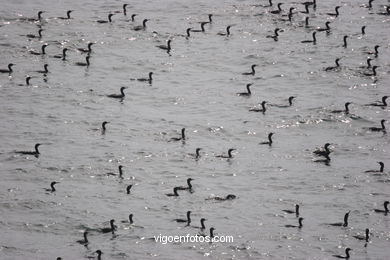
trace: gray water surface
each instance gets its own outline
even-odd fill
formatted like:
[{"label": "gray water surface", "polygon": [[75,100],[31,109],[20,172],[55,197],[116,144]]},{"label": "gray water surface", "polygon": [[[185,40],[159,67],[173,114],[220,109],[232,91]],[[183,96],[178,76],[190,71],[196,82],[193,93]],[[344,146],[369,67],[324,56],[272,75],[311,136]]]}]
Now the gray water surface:
[{"label": "gray water surface", "polygon": [[[103,259],[199,259],[333,259],[332,254],[343,254],[346,247],[353,248],[351,259],[387,259],[389,254],[390,226],[389,215],[374,213],[373,208],[383,208],[383,202],[389,199],[389,135],[369,131],[365,128],[380,125],[380,119],[389,119],[390,108],[363,106],[389,94],[390,66],[390,16],[378,15],[389,1],[376,0],[372,9],[361,7],[368,1],[318,1],[316,10],[310,9],[310,28],[304,28],[303,5],[296,1],[288,1],[283,6],[285,15],[290,6],[297,7],[292,22],[282,21],[287,16],[269,14],[277,7],[267,8],[254,5],[267,5],[269,1],[130,1],[127,15],[116,13],[111,24],[98,24],[95,20],[106,19],[108,13],[122,10],[122,1],[20,1],[2,1],[0,13],[0,36],[1,70],[11,62],[15,64],[13,74],[0,73],[0,173],[0,259],[85,259],[99,249],[103,251]],[[217,235],[233,235],[234,243],[162,244],[150,240],[153,236],[197,234],[200,230],[172,221],[184,217],[188,209],[192,211],[193,226],[198,226],[200,218],[205,217],[207,229],[214,226]],[[367,53],[379,44],[380,55],[371,62],[379,67],[377,77],[364,76]],[[332,143],[331,164],[316,163],[312,151],[327,143]],[[272,104],[286,104],[289,96],[297,96],[291,108],[268,106],[265,114],[247,111],[265,100]],[[283,214],[282,209],[293,209],[295,204],[300,204],[304,225],[302,229],[286,228],[285,224],[298,224],[295,215]],[[185,185],[188,177],[193,177],[194,193],[181,190],[179,198],[167,197],[173,187]],[[208,20],[208,13],[213,13],[213,23],[205,25],[206,33],[192,33],[189,40],[182,36],[188,27],[199,29],[199,22]],[[76,50],[95,41],[88,68],[75,66],[74,62],[83,62],[86,56]],[[329,19],[332,33],[317,32],[317,45],[300,43],[310,39],[313,28],[323,27]],[[118,229],[115,236],[96,232],[98,228],[107,227],[110,219],[116,219]],[[35,143],[41,143],[39,158],[15,154],[15,150],[32,150]],[[351,236],[363,233],[367,227],[372,232],[368,247]],[[351,211],[348,228],[330,227],[325,223],[341,222],[346,211]],[[107,94],[118,93],[121,86],[128,87],[123,102],[108,98]],[[38,10],[45,10],[42,23],[22,21],[23,17],[35,17]],[[235,194],[238,198],[232,201],[216,202],[205,198]],[[77,243],[85,229],[90,229],[88,249]],[[379,168],[377,161],[385,162],[385,174],[377,176],[364,171]],[[352,102],[350,114],[334,114],[329,111],[343,108],[346,101]],[[186,142],[168,142],[171,137],[178,137],[183,126],[188,134]],[[169,39],[173,39],[171,55],[156,47]],[[151,70],[155,73],[152,85],[129,79],[146,77]],[[236,149],[233,160],[219,159],[214,155],[225,154],[230,147]],[[335,58],[340,58],[341,71],[325,72],[324,68],[334,65]],[[30,55],[29,50],[39,50],[43,43],[48,43],[45,56]],[[124,165],[124,179],[105,175],[117,171],[118,165]],[[39,24],[44,29],[42,39],[28,39],[25,34],[37,34]],[[248,98],[236,96],[252,83],[252,96]],[[133,31],[133,27],[141,24],[144,18],[150,18],[145,31]],[[266,140],[269,132],[275,132],[272,147],[258,144]],[[341,5],[339,18],[331,18],[325,13],[334,12],[334,5]],[[59,181],[56,193],[45,192],[51,181]],[[69,49],[66,61],[54,58],[65,47]],[[41,69],[48,62],[50,73],[45,77],[33,71]],[[282,28],[278,41],[268,38],[276,27]],[[189,156],[198,147],[202,148],[201,159],[195,160]],[[71,20],[54,19],[65,14],[68,9],[74,10]],[[134,213],[135,226],[119,223]],[[217,32],[224,32],[227,25],[232,25],[230,37],[217,36]],[[244,76],[252,64],[258,64],[255,76]],[[102,121],[109,121],[105,136],[99,131]],[[33,76],[30,87],[25,85],[25,75]],[[342,47],[344,35],[349,35],[347,48]],[[359,33],[362,25],[367,25],[365,36]],[[126,187],[133,183],[131,194],[126,195]],[[131,13],[137,13],[135,22],[129,21]]]}]

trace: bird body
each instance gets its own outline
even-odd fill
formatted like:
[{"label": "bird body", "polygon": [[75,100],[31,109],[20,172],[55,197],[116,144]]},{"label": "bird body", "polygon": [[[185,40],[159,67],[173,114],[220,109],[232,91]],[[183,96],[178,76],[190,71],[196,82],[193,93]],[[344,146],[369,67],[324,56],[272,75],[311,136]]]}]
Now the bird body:
[{"label": "bird body", "polygon": [[247,72],[241,74],[243,75],[255,75],[255,67],[258,65],[254,64],[252,65],[251,66],[251,72]]},{"label": "bird body", "polygon": [[232,152],[236,150],[236,149],[231,148],[231,149],[228,150],[228,155],[220,155],[214,156],[217,158],[222,158],[229,159],[233,158]]},{"label": "bird body", "polygon": [[97,20],[96,22],[101,24],[110,23],[112,22],[112,16],[115,14],[109,14],[108,16],[108,20]]},{"label": "bird body", "polygon": [[186,139],[185,132],[185,128],[182,128],[181,131],[181,137],[173,137],[168,141],[185,141]]},{"label": "bird body", "polygon": [[187,223],[187,226],[189,226],[191,222],[191,216],[190,218],[191,211],[187,211],[187,219],[175,219],[173,220],[179,223]]},{"label": "bird body", "polygon": [[313,32],[312,35],[312,40],[306,40],[300,42],[302,43],[313,43],[315,46],[316,42],[316,32]]},{"label": "bird body", "polygon": [[142,23],[142,25],[137,26],[133,27],[133,30],[138,31],[144,30],[146,29],[146,25],[147,21],[149,21],[148,19],[144,19]]},{"label": "bird body", "polygon": [[257,107],[249,109],[250,112],[262,112],[263,114],[267,111],[266,110],[265,104],[267,103],[266,101],[262,101],[261,106],[261,108],[255,108]]},{"label": "bird body", "polygon": [[243,92],[237,93],[238,96],[242,96],[247,97],[251,96],[251,93],[250,86],[254,84],[247,84],[246,86],[247,92]]},{"label": "bird body", "polygon": [[125,97],[124,90],[125,89],[127,89],[127,87],[121,87],[120,89],[120,93],[122,94],[111,94],[106,96],[108,97],[118,99],[123,99]]},{"label": "bird body", "polygon": [[18,151],[15,153],[19,154],[28,155],[32,155],[36,156],[36,157],[40,155],[40,153],[38,149],[38,147],[42,144],[37,143],[39,144],[35,144],[35,150],[33,151]]},{"label": "bird body", "polygon": [[381,128],[377,127],[370,127],[367,129],[373,132],[386,132],[385,124],[386,120],[381,120]]},{"label": "bird body", "polygon": [[9,63],[7,67],[9,68],[7,69],[0,69],[0,73],[9,73],[9,74],[13,72],[12,66],[13,68],[14,64],[13,63]]},{"label": "bird body", "polygon": [[82,66],[89,67],[90,63],[90,57],[89,55],[85,57],[86,61],[87,62],[76,62],[75,65],[80,66]]}]

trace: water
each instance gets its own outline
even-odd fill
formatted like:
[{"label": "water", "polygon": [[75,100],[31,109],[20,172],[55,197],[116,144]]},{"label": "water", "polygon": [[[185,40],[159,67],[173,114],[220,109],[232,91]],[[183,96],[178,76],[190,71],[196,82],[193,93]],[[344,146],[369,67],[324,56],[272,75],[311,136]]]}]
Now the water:
[{"label": "water", "polygon": [[[97,19],[106,19],[108,12],[121,11],[122,1],[93,1],[3,1],[0,15],[1,68],[11,62],[16,64],[12,76],[0,75],[0,127],[1,139],[0,162],[2,180],[0,184],[1,259],[54,259],[60,255],[65,259],[84,259],[98,249],[103,250],[103,259],[183,259],[198,259],[204,256],[215,259],[331,259],[333,254],[344,254],[344,247],[352,247],[352,259],[387,259],[390,227],[389,217],[372,212],[388,199],[389,135],[366,131],[364,127],[379,126],[380,119],[389,119],[389,109],[363,106],[388,95],[389,69],[389,16],[377,15],[389,1],[376,1],[371,11],[354,1],[330,1],[318,3],[317,10],[309,15],[312,27],[324,27],[326,19],[331,21],[332,34],[317,33],[318,45],[299,43],[311,38],[312,29],[303,28],[304,14],[295,14],[292,23],[280,21],[280,16],[264,12],[269,9],[252,6],[266,1],[133,1],[128,7],[128,16],[118,13],[114,15],[112,24],[96,24]],[[174,218],[184,218],[187,210],[192,210],[193,225],[199,225],[199,218],[206,217],[206,228],[214,227],[217,234],[234,236],[234,243],[169,244],[165,245],[149,240],[154,236],[196,234],[199,230],[173,222]],[[358,66],[365,66],[367,55],[363,51],[372,50],[378,43],[380,54],[372,63],[379,66],[377,78],[363,76]],[[15,19],[19,16],[35,17],[38,10],[44,10],[43,39],[28,40],[25,35],[39,31],[36,24]],[[312,151],[327,142],[333,143],[330,166],[313,162]],[[291,108],[268,107],[266,114],[247,112],[264,99],[271,103],[286,104],[290,95],[298,96]],[[285,228],[285,224],[297,224],[296,216],[283,214],[282,209],[293,209],[295,203],[300,204],[304,227],[300,230]],[[206,33],[192,33],[190,40],[180,36],[188,27],[199,28],[199,22],[207,20],[207,13],[214,13],[214,22],[206,26]],[[75,50],[86,45],[90,40],[95,42],[89,68],[73,66],[86,57]],[[182,191],[179,198],[165,197],[176,186],[184,185],[188,177],[194,178],[194,194]],[[115,236],[92,231],[106,226],[113,217],[119,226]],[[42,143],[40,157],[15,155],[15,150],[30,150],[37,142]],[[351,210],[349,228],[328,227],[325,223],[341,222],[347,210]],[[362,233],[369,227],[373,238],[367,246],[351,236]],[[126,97],[122,103],[105,96],[117,92],[121,86],[127,86]],[[384,161],[386,174],[376,177],[363,171],[378,168],[377,161]],[[86,228],[91,228],[88,249],[76,243]],[[167,141],[178,135],[182,127],[186,128],[188,139],[185,144]],[[216,202],[205,199],[211,196],[224,196],[234,194],[239,197],[234,201]],[[28,49],[39,50],[43,43],[49,43],[46,57],[30,55]],[[237,148],[232,161],[217,159],[214,155],[226,153],[229,148]],[[171,56],[154,46],[166,43],[166,39],[173,39]],[[329,113],[335,109],[343,109],[345,101],[351,101],[351,115]],[[108,172],[116,172],[119,164],[124,165],[124,180],[104,175]],[[128,79],[146,77],[150,70],[154,72],[153,85]],[[235,93],[245,91],[246,83],[253,83],[251,98],[238,97]],[[324,68],[332,65],[339,56],[342,69],[338,72],[325,72]],[[275,133],[273,147],[259,145],[271,131]],[[197,161],[186,155],[198,147],[203,148],[201,159]],[[61,53],[63,46],[69,49],[67,62],[50,57]],[[325,13],[333,11],[336,4],[342,5],[339,18],[329,18]],[[47,80],[33,71],[42,69],[44,63],[50,64]],[[54,180],[59,181],[56,192],[49,194],[43,190]],[[149,18],[146,31],[131,30],[145,18]],[[268,38],[276,27],[282,28],[278,43]],[[249,72],[251,64],[258,64],[256,76],[242,76],[242,72]],[[65,15],[67,9],[75,10],[70,21],[52,18]],[[122,223],[130,213],[134,214],[135,228]],[[104,120],[109,121],[105,136],[96,131]],[[232,24],[230,38],[216,36]],[[285,10],[294,5],[302,12],[304,7],[294,1],[283,5]],[[31,86],[24,86],[25,75],[32,75]],[[342,47],[342,37],[350,34],[347,48]],[[367,25],[366,36],[359,35],[362,25]],[[138,14],[134,23],[127,21],[132,13]],[[125,191],[128,184],[134,184],[130,196]]]}]

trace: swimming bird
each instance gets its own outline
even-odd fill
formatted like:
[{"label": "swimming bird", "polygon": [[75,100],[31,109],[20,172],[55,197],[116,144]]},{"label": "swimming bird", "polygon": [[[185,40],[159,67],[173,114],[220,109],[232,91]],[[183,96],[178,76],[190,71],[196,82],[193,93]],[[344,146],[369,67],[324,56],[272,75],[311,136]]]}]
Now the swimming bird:
[{"label": "swimming bird", "polygon": [[44,31],[43,29],[39,29],[38,31],[38,35],[31,34],[27,34],[26,37],[28,38],[35,39],[33,38],[41,39],[42,37],[42,32]]},{"label": "swimming bird", "polygon": [[115,220],[113,219],[111,219],[110,222],[110,227],[101,228],[99,231],[102,233],[110,233],[114,234],[115,231],[117,227],[115,226],[117,225],[114,225]]},{"label": "swimming bird", "polygon": [[[289,10],[289,12],[287,16],[289,17],[289,20],[290,22],[293,14],[293,11],[297,8],[293,7],[290,7]],[[282,15],[285,16],[287,15]]]},{"label": "swimming bird", "polygon": [[224,158],[229,159],[233,158],[232,152],[236,150],[237,149],[231,148],[228,150],[228,154],[227,156],[222,154],[223,155],[218,155],[214,157],[218,158]]},{"label": "swimming bird", "polygon": [[372,52],[373,51],[369,51],[365,52],[366,54],[373,55],[376,57],[378,57],[379,51],[378,50],[380,46],[379,45],[375,45],[374,47],[374,51]]},{"label": "swimming bird", "polygon": [[178,190],[187,190],[191,192],[191,193],[193,192],[192,187],[191,181],[195,180],[191,178],[188,178],[187,180],[187,184],[188,186],[186,187],[180,186]]},{"label": "swimming bird", "polygon": [[187,226],[189,226],[191,222],[191,216],[190,218],[191,211],[187,211],[187,219],[175,219],[173,220],[179,223],[187,223]]},{"label": "swimming bird", "polygon": [[48,45],[49,44],[45,44],[41,46],[41,52],[37,52],[33,50],[30,50],[29,53],[35,55],[45,55],[46,53],[45,54],[45,49]]},{"label": "swimming bird", "polygon": [[54,186],[57,184],[61,183],[59,182],[54,181],[52,182],[51,182],[50,186],[51,188],[49,189],[45,189],[46,191],[51,192],[55,192],[56,190]]},{"label": "swimming bird", "polygon": [[325,32],[329,33],[331,29],[329,25],[331,22],[329,21],[328,20],[325,24],[325,28],[318,28],[317,31],[322,32],[323,31],[327,31]]},{"label": "swimming bird", "polygon": [[280,31],[280,28],[276,28],[274,31],[274,35],[267,35],[266,38],[271,38],[275,40],[273,41],[278,41],[278,36],[279,36],[278,32]]},{"label": "swimming bird", "polygon": [[129,214],[128,219],[129,220],[120,221],[123,223],[129,223],[131,225],[134,223],[133,218],[133,214]]},{"label": "swimming bird", "polygon": [[82,66],[89,67],[90,63],[90,57],[88,54],[85,59],[87,61],[85,62],[75,62],[75,65],[78,66]]},{"label": "swimming bird", "polygon": [[200,230],[204,230],[206,228],[204,222],[208,219],[202,218],[200,220],[201,225]]},{"label": "swimming bird", "polygon": [[171,39],[167,41],[167,45],[159,45],[155,47],[159,48],[163,50],[166,50],[168,54],[170,53],[171,49],[171,44],[172,40]]},{"label": "swimming bird", "polygon": [[[118,166],[119,178],[123,178],[123,166],[121,165]],[[110,172],[108,173],[107,174],[107,175],[112,176],[116,176],[117,174]]]},{"label": "swimming bird", "polygon": [[268,134],[268,141],[262,142],[258,144],[264,145],[267,145],[272,146],[273,140],[272,141],[272,136],[275,134],[271,132],[271,133]]},{"label": "swimming bird", "polygon": [[211,198],[205,199],[208,200],[214,200],[221,201],[232,200],[237,198],[237,196],[233,194],[229,194],[225,197],[221,197],[217,196]]},{"label": "swimming bird", "polygon": [[182,128],[181,131],[181,137],[173,137],[168,141],[185,141],[186,137],[185,136],[185,128]]},{"label": "swimming bird", "polygon": [[191,32],[192,28],[187,28],[186,30],[186,34],[185,35],[181,34],[176,34],[177,36],[184,37],[188,40],[190,38],[191,34]]},{"label": "swimming bird", "polygon": [[365,236],[359,235],[354,235],[353,237],[359,240],[365,240],[365,242],[369,242],[369,229],[367,229],[369,228],[365,229]]},{"label": "swimming bird", "polygon": [[187,39],[191,36],[190,33],[192,29],[193,28],[187,28],[186,31],[186,37]]},{"label": "swimming bird", "polygon": [[88,53],[89,55],[92,51],[92,45],[94,45],[94,42],[90,42],[89,44],[88,42],[87,49],[83,48],[77,48],[77,50],[83,53]]},{"label": "swimming bird", "polygon": [[305,9],[304,11],[300,11],[302,12],[300,13],[309,14],[309,6],[310,5],[306,4],[304,5]]},{"label": "swimming bird", "polygon": [[376,162],[380,165],[380,169],[378,170],[368,170],[364,172],[366,173],[383,173],[384,169],[384,163],[380,161],[381,162]]},{"label": "swimming bird", "polygon": [[88,233],[88,231],[84,231],[83,234],[83,240],[77,240],[76,242],[85,246],[87,246],[89,242],[87,237]]},{"label": "swimming bird", "polygon": [[316,43],[316,34],[315,30],[312,34],[312,40],[306,40],[300,42],[302,43],[313,43],[314,46]]},{"label": "swimming bird", "polygon": [[[32,77],[31,76],[27,76],[25,79],[25,85],[28,86],[30,85],[30,81]],[[19,84],[19,86],[24,86],[21,84]]]},{"label": "swimming bird", "polygon": [[346,35],[343,37],[343,47],[346,48],[347,48],[347,38],[350,36]]},{"label": "swimming bird", "polygon": [[66,48],[65,47],[62,51],[62,55],[55,55],[51,57],[55,58],[59,58],[63,60],[64,62],[66,59],[66,52],[69,50]]},{"label": "swimming bird", "polygon": [[26,86],[29,86],[30,85],[30,81],[32,77],[30,76],[28,76],[25,78]]},{"label": "swimming bird", "polygon": [[368,57],[366,62],[367,64],[366,66],[362,66],[359,68],[365,68],[369,69],[372,68],[371,61],[374,59],[369,58]]},{"label": "swimming bird", "polygon": [[389,96],[384,96],[382,97],[382,101],[381,103],[379,102],[367,104],[366,106],[372,106],[383,107],[387,107],[387,103],[386,101],[388,97]]},{"label": "swimming bird", "polygon": [[208,14],[209,23],[212,23],[214,21],[212,19],[213,15],[214,14]]},{"label": "swimming bird", "polygon": [[346,255],[345,256],[337,255],[333,255],[334,257],[342,259],[350,259],[350,254],[349,252],[353,249],[347,248],[345,249],[345,253]]},{"label": "swimming bird", "polygon": [[153,77],[152,79],[153,72],[149,72],[148,77],[149,78],[138,78],[137,81],[144,82],[148,82],[150,84],[152,84]]},{"label": "swimming bird", "polygon": [[313,5],[314,9],[316,5],[316,0],[312,0],[314,1],[309,1],[301,3],[301,4],[311,6],[309,5]]},{"label": "swimming bird", "polygon": [[[291,22],[292,22],[292,20],[293,12],[291,11],[295,10],[295,8],[291,7],[289,12],[288,15],[288,21]],[[285,20],[284,20],[282,21],[287,21]]]},{"label": "swimming bird", "polygon": [[298,226],[289,224],[287,225],[285,225],[285,227],[290,228],[297,228],[301,229],[303,226],[302,221],[305,219],[301,217],[298,219],[299,226],[298,224]]},{"label": "swimming bird", "polygon": [[74,10],[68,10],[66,13],[67,16],[65,17],[57,17],[57,19],[66,20],[72,19],[70,15],[73,11]]},{"label": "swimming bird", "polygon": [[131,17],[131,21],[134,22],[135,21],[135,17],[139,14],[132,14]]},{"label": "swimming bird", "polygon": [[292,106],[294,104],[292,103],[293,99],[297,98],[294,96],[290,96],[288,99],[288,105],[281,105],[275,104],[271,104],[269,105],[274,106],[280,108],[287,108]]},{"label": "swimming bird", "polygon": [[373,210],[377,213],[384,213],[386,216],[388,212],[389,214],[389,211],[388,206],[390,202],[389,201],[385,201],[383,205],[384,205],[384,210],[379,209],[375,209]]},{"label": "swimming bird", "polygon": [[361,29],[361,34],[364,35],[365,35],[365,32],[366,26],[362,26]]},{"label": "swimming bird", "polygon": [[215,228],[213,227],[211,227],[209,231],[209,236],[210,238],[214,238],[214,232]]},{"label": "swimming bird", "polygon": [[192,153],[188,154],[196,159],[199,159],[201,157],[200,152],[202,149],[203,148],[196,148],[195,154]]},{"label": "swimming bird", "polygon": [[362,6],[370,9],[372,9],[372,2],[375,0],[369,0],[367,7],[366,5]]},{"label": "swimming bird", "polygon": [[305,27],[307,28],[311,27],[309,24],[309,17],[305,17]]},{"label": "swimming bird", "polygon": [[254,84],[252,83],[246,85],[247,92],[242,92],[236,94],[239,96],[250,97],[251,95],[251,93],[250,86]]},{"label": "swimming bird", "polygon": [[126,6],[127,8],[128,4],[123,4],[122,9],[123,9],[123,13],[126,17],[127,14],[127,11]]},{"label": "swimming bird", "polygon": [[18,154],[29,155],[35,155],[33,156],[37,157],[41,154],[40,153],[38,149],[38,147],[42,144],[37,143],[36,145],[35,143],[35,151],[19,151],[15,152]]},{"label": "swimming bird", "polygon": [[372,67],[372,73],[363,73],[363,75],[373,77],[377,76],[377,74],[376,69],[380,66],[376,66],[376,65]]},{"label": "swimming bird", "polygon": [[247,72],[241,74],[243,75],[255,75],[255,67],[258,65],[254,64],[252,65],[251,66],[251,72]]},{"label": "swimming bird", "polygon": [[390,15],[390,6],[389,5],[384,8],[386,8],[386,12],[382,12],[376,14],[380,15],[387,15],[385,16]]},{"label": "swimming bird", "polygon": [[349,210],[344,216],[344,222],[342,223],[338,222],[340,223],[331,223],[327,225],[333,226],[337,226],[348,227],[348,220],[350,212]]},{"label": "swimming bird", "polygon": [[335,9],[335,13],[327,13],[327,15],[337,17],[339,16],[339,11],[338,11],[341,6],[336,6]]},{"label": "swimming bird", "polygon": [[127,195],[128,194],[130,194],[130,191],[133,185],[128,185],[126,188]]},{"label": "swimming bird", "polygon": [[267,101],[262,101],[261,106],[261,108],[256,108],[256,107],[249,109],[249,111],[254,112],[262,112],[264,114],[266,112],[266,108],[265,103],[266,105]]},{"label": "swimming bird", "polygon": [[48,64],[44,64],[43,68],[44,66],[44,70],[40,70],[36,71],[34,71],[38,73],[47,74],[49,72],[48,69]]},{"label": "swimming bird", "polygon": [[108,14],[108,20],[98,20],[95,22],[102,24],[107,23],[111,23],[112,21],[112,16],[115,14]]},{"label": "swimming bird", "polygon": [[26,18],[22,20],[26,20],[30,22],[38,22],[42,21],[42,14],[46,12],[44,11],[39,11],[37,14],[37,18]]},{"label": "swimming bird", "polygon": [[103,254],[101,250],[96,250],[95,252],[97,255],[97,260],[101,260],[101,255]]},{"label": "swimming bird", "polygon": [[42,14],[46,12],[47,11],[40,11],[37,13],[38,19],[38,21],[41,21],[42,19]]},{"label": "swimming bird", "polygon": [[341,58],[337,58],[335,61],[336,66],[330,66],[325,68],[325,71],[332,71],[339,70],[341,68],[339,62]]},{"label": "swimming bird", "polygon": [[278,14],[282,13],[283,9],[282,11],[281,7],[283,3],[279,3],[278,2],[277,7],[279,9],[270,11],[271,14]]},{"label": "swimming bird", "polygon": [[[213,227],[211,227],[209,231],[210,232],[209,235],[210,238],[214,238],[214,232],[215,228]],[[199,233],[199,236],[206,237],[206,234],[204,233]],[[210,244],[212,241],[211,239]]]},{"label": "swimming bird", "polygon": [[110,122],[104,121],[102,124],[101,134],[104,135],[106,131],[106,125]]},{"label": "swimming bird", "polygon": [[199,30],[190,30],[193,32],[205,32],[205,27],[204,26],[209,23],[211,22],[201,22],[200,25],[201,29]]},{"label": "swimming bird", "polygon": [[148,19],[144,19],[142,23],[142,25],[137,26],[133,27],[133,30],[138,31],[147,29],[146,28],[146,24],[149,20]]},{"label": "swimming bird", "polygon": [[382,119],[384,120],[381,120],[381,128],[375,127],[371,127],[367,128],[371,131],[376,132],[386,132],[385,124],[386,120]]},{"label": "swimming bird", "polygon": [[169,193],[165,195],[167,196],[172,197],[178,197],[179,195],[177,191],[180,190],[180,187],[174,187],[173,189],[173,193]]},{"label": "swimming bird", "polygon": [[318,149],[312,152],[316,155],[321,156],[326,156],[330,154],[331,152],[329,148],[330,144],[331,145],[330,143],[326,143],[324,146],[324,147],[323,151],[322,149]]},{"label": "swimming bird", "polygon": [[230,36],[230,31],[231,25],[230,25],[226,27],[226,33],[220,32],[216,35],[224,36],[228,36],[226,37]]},{"label": "swimming bird", "polygon": [[12,67],[15,65],[13,63],[9,63],[8,65],[8,69],[0,69],[0,73],[7,73],[11,74],[13,71]]},{"label": "swimming bird", "polygon": [[350,102],[346,102],[345,105],[345,110],[334,110],[330,112],[332,113],[342,113],[349,114],[349,105],[352,103]]},{"label": "swimming bird", "polygon": [[124,99],[125,95],[124,93],[124,89],[127,89],[127,87],[121,87],[120,89],[120,93],[122,94],[113,94],[107,95],[107,97],[119,99]]},{"label": "swimming bird", "polygon": [[288,214],[295,214],[298,218],[299,214],[299,209],[300,207],[297,203],[295,206],[295,210],[281,210],[284,212]]}]

